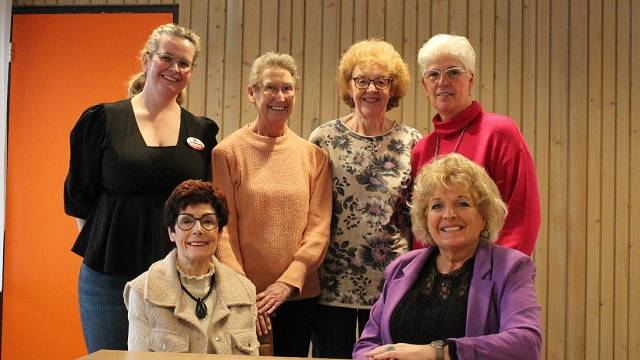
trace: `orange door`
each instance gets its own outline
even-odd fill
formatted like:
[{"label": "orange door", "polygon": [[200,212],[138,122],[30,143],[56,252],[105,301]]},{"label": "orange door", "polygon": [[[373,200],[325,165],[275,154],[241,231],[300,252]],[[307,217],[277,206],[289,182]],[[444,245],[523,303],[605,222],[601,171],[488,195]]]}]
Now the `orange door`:
[{"label": "orange door", "polygon": [[13,56],[10,77],[8,143],[7,196],[2,325],[2,359],[72,359],[86,353],[80,326],[77,293],[77,281],[81,258],[69,251],[77,234],[74,220],[63,213],[63,184],[69,162],[69,132],[84,109],[95,103],[112,101],[126,97],[126,80],[141,68],[137,55],[151,30],[160,24],[172,22],[173,13],[106,14],[34,14],[13,16],[12,43]]}]

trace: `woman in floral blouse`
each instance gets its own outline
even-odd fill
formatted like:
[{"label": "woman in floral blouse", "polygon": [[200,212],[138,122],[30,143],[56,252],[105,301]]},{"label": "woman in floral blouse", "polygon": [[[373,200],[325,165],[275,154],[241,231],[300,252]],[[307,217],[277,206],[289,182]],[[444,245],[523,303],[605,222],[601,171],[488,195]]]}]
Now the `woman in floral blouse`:
[{"label": "woman in floral blouse", "polygon": [[321,292],[312,348],[316,357],[350,358],[355,341],[356,323],[361,331],[368,320],[371,307],[378,298],[383,287],[383,270],[390,262],[409,250],[408,235],[410,231],[407,206],[404,197],[410,178],[410,153],[421,135],[417,130],[397,122],[386,116],[387,111],[398,106],[401,98],[405,95],[409,82],[407,65],[391,44],[380,40],[372,39],[353,44],[342,57],[337,73],[338,86],[344,101],[353,109],[352,113],[318,127],[310,136],[310,141],[328,151],[331,161],[333,188],[333,214],[329,249],[320,271]]}]

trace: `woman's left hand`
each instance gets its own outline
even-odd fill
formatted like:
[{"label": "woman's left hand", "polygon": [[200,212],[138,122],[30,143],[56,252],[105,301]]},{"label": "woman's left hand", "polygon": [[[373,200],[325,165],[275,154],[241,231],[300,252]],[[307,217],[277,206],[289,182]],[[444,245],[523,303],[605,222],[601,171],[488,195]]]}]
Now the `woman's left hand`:
[{"label": "woman's left hand", "polygon": [[395,359],[399,360],[408,359],[414,359],[435,360],[436,356],[434,347],[426,345],[420,345],[401,343],[389,344],[380,346],[365,354],[368,359]]},{"label": "woman's left hand", "polygon": [[293,286],[280,282],[275,282],[267,287],[263,292],[257,294],[256,299],[257,300],[256,305],[259,314],[263,314],[270,315],[274,313],[276,309],[290,297],[293,292]]}]

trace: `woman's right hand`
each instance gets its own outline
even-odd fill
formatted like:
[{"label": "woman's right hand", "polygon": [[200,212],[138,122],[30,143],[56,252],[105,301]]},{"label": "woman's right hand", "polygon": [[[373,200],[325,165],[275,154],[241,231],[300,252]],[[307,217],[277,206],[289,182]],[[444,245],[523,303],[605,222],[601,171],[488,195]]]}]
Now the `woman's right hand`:
[{"label": "woman's right hand", "polygon": [[256,299],[257,303],[256,303],[258,314],[264,314],[265,316],[269,316],[275,312],[277,308],[287,300],[293,294],[294,287],[285,283],[279,281],[270,285],[263,291],[257,294]]}]

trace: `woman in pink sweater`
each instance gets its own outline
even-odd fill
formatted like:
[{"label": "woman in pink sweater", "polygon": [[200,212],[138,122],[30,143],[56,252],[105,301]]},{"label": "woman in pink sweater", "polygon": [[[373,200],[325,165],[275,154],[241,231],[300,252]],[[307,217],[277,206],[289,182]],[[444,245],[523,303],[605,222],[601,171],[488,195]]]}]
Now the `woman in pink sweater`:
[{"label": "woman in pink sweater", "polygon": [[323,259],[328,244],[331,215],[331,181],[328,155],[318,147],[299,137],[286,126],[295,102],[297,68],[292,56],[269,52],[257,58],[252,65],[248,90],[249,100],[256,106],[257,114],[255,121],[243,127],[224,139],[213,151],[213,183],[224,191],[229,204],[229,223],[221,237],[218,255],[222,262],[247,276],[256,285],[258,314],[257,335],[266,335],[273,327],[274,355],[307,357],[314,312],[320,289],[317,270]]},{"label": "woman in pink sweater", "polygon": [[[507,204],[509,212],[504,226],[496,243],[503,246],[519,250],[527,255],[531,255],[535,244],[541,221],[539,195],[534,162],[525,140],[513,120],[507,116],[485,112],[480,104],[471,98],[475,77],[475,51],[466,37],[443,34],[438,34],[427,41],[419,51],[418,62],[424,72],[421,81],[431,105],[439,112],[433,118],[434,131],[426,136],[412,149],[412,176],[415,177],[423,166],[439,155],[445,155],[449,153],[460,153],[485,168],[497,185],[503,200]],[[421,248],[414,241],[414,248]]]}]

